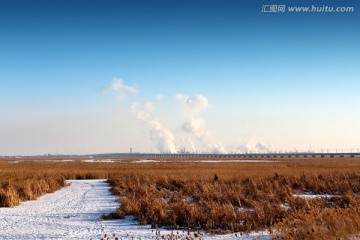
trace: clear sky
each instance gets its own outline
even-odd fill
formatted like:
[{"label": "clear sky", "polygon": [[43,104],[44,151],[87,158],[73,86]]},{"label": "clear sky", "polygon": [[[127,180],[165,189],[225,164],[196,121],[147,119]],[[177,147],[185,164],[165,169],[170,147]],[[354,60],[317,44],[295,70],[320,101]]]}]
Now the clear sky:
[{"label": "clear sky", "polygon": [[[126,0],[82,1],[58,0],[50,1],[0,0],[0,155],[77,154],[118,152],[139,151],[143,152],[178,151],[185,147],[186,151],[242,152],[247,151],[344,149],[360,148],[360,2],[356,0],[289,0],[285,1],[269,0]],[[287,6],[351,6],[356,10],[351,13],[261,13],[262,5],[283,4]]]}]

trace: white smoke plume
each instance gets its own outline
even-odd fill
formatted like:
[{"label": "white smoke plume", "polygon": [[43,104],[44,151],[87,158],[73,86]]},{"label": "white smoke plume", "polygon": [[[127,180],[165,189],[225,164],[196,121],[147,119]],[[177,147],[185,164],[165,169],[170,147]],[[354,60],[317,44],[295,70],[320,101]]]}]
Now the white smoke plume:
[{"label": "white smoke plume", "polygon": [[[135,116],[144,123],[149,128],[151,140],[156,142],[156,146],[160,153],[175,153],[176,149],[174,141],[174,136],[171,131],[164,127],[160,120],[155,117],[152,112],[155,108],[154,103],[150,101],[143,104],[140,104],[135,102],[131,104],[130,108],[133,113],[137,115]],[[112,95],[116,100],[120,101],[124,99],[128,94],[135,94],[139,91],[134,87],[129,86],[125,84],[123,80],[118,78],[113,78],[110,84],[102,88],[102,92]],[[157,97],[158,101],[163,99],[163,95],[158,95]]]},{"label": "white smoke plume", "polygon": [[210,131],[206,130],[205,125],[205,120],[201,118],[197,117],[193,117],[182,125],[182,129],[186,132],[193,134],[196,138],[202,145],[202,149],[203,148],[205,152],[214,153],[225,153],[225,150],[223,146],[219,143],[217,143]]},{"label": "white smoke plume", "polygon": [[183,141],[184,150],[188,150],[185,152],[192,153],[196,153],[196,149],[194,144],[191,138],[190,137],[186,137],[186,139],[184,136]]},{"label": "white smoke plume", "polygon": [[196,138],[201,144],[203,148],[206,152],[217,153],[226,153],[224,148],[221,143],[217,143],[211,132],[206,129],[205,125],[206,121],[198,116],[199,113],[205,110],[209,107],[209,103],[207,99],[204,95],[198,94],[193,95],[195,96],[189,96],[181,94],[177,94],[176,97],[177,100],[185,105],[185,109],[186,109],[190,116],[189,120],[183,123],[181,128],[186,132],[193,134]]},{"label": "white smoke plume", "polygon": [[125,84],[122,79],[118,78],[113,78],[111,83],[103,88],[102,91],[104,93],[108,93],[112,95],[116,100],[122,100],[129,94],[134,94],[138,93],[138,90],[134,87],[129,86],[125,85]]},{"label": "white smoke plume", "polygon": [[160,153],[176,153],[176,147],[174,142],[175,138],[171,131],[164,127],[162,123],[155,117],[154,117],[152,112],[156,106],[151,102],[147,102],[143,104],[133,103],[130,107],[132,112],[136,114],[137,118],[147,125],[148,129],[149,128],[151,140],[156,142],[156,147]]},{"label": "white smoke plume", "polygon": [[235,150],[236,153],[269,153],[274,151],[274,150],[271,145],[269,145],[265,143],[259,142],[253,137],[252,137],[244,144],[237,147]]},{"label": "white smoke plume", "polygon": [[[222,144],[216,141],[215,137],[212,134],[206,127],[206,121],[199,116],[202,112],[209,108],[209,101],[203,94],[197,94],[190,96],[181,94],[177,94],[175,97],[183,106],[188,120],[181,125],[181,129],[185,132],[190,134],[194,137],[196,145],[194,143],[191,137],[184,137],[183,140],[184,149],[179,151],[191,152],[222,153],[226,152]],[[157,148],[160,153],[176,153],[177,151],[175,143],[175,138],[172,132],[162,124],[162,123],[153,113],[155,106],[153,102],[149,101],[141,104],[135,102],[131,104],[130,109],[136,116],[136,117],[148,127],[150,134],[150,139],[155,142]],[[113,78],[110,84],[102,88],[102,92],[112,95],[117,100],[121,101],[130,94],[136,94],[139,92],[135,87],[127,86],[121,78]],[[265,153],[273,151],[272,147],[266,144],[257,141],[252,137],[249,141],[242,145],[229,148],[235,153]],[[166,98],[159,93],[156,97],[156,101],[162,101]]]},{"label": "white smoke plume", "polygon": [[212,135],[210,131],[206,130],[205,125],[205,120],[201,118],[197,117],[192,117],[190,120],[184,123],[183,122],[182,129],[186,132],[188,132],[193,134],[196,138],[200,139],[204,142],[209,143],[214,142],[213,136]]}]

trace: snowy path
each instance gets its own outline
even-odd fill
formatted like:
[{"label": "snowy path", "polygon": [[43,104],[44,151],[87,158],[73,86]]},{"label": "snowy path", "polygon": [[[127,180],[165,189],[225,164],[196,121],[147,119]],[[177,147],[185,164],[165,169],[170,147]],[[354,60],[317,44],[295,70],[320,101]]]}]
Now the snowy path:
[{"label": "snowy path", "polygon": [[53,193],[45,195],[34,201],[23,202],[20,206],[13,208],[0,208],[0,239],[73,239],[97,237],[107,231],[112,229],[106,225],[106,221],[99,221],[99,217],[104,213],[108,213],[115,210],[118,205],[116,201],[116,196],[111,195],[109,191],[109,185],[103,180],[72,180],[70,186]]},{"label": "snowy path", "polygon": [[[118,206],[116,199],[118,198],[110,193],[108,183],[104,180],[70,180],[71,185],[53,193],[45,195],[34,201],[23,202],[21,205],[13,208],[0,208],[0,239],[99,239],[106,233],[114,239],[113,234],[124,239],[150,239],[155,236],[155,230],[151,230],[148,226],[140,226],[129,217],[122,220],[99,221],[100,216],[114,211]],[[207,235],[205,239],[251,239],[260,235],[259,233],[253,234],[236,238],[233,234],[229,235],[215,236]],[[166,230],[161,230],[161,235],[170,233],[172,231]],[[266,233],[261,239],[270,239]]]}]

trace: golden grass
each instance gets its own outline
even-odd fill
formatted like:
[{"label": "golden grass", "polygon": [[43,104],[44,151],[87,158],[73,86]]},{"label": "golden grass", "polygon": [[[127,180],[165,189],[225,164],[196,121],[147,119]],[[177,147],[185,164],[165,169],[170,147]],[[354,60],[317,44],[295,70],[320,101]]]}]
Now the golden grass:
[{"label": "golden grass", "polygon": [[[354,194],[346,194],[332,201],[327,201],[323,199],[311,200],[310,201],[302,200],[303,207],[296,208],[296,211],[290,211],[288,215],[281,221],[270,227],[275,231],[273,239],[351,239],[359,239],[360,225],[360,202],[359,197]],[[331,207],[328,203],[332,203]]]},{"label": "golden grass", "polygon": [[[328,176],[318,175],[283,176],[276,174],[270,177],[257,177],[227,180],[181,179],[166,176],[150,177],[145,174],[115,175],[110,177],[110,182],[113,187],[113,192],[120,196],[121,207],[111,216],[121,218],[127,215],[134,215],[141,224],[151,224],[155,226],[166,226],[174,228],[183,227],[220,232],[249,231],[263,230],[271,227],[275,230],[285,225],[275,225],[291,217],[297,218],[297,214],[305,210],[326,209],[336,209],[341,217],[341,209],[348,209],[351,203],[345,204],[345,196],[350,196],[352,206],[360,201],[356,195],[360,188],[360,173],[334,174]],[[307,200],[293,196],[305,191],[316,193],[322,193],[335,194],[340,196],[327,199],[313,199]]]},{"label": "golden grass", "polygon": [[38,197],[47,193],[53,192],[65,186],[66,184],[64,176],[60,174],[56,174],[36,173],[36,174],[24,172],[17,172],[9,173],[2,171],[0,174],[1,179],[0,186],[0,207],[10,207],[17,206],[21,201],[32,200],[36,199]]}]

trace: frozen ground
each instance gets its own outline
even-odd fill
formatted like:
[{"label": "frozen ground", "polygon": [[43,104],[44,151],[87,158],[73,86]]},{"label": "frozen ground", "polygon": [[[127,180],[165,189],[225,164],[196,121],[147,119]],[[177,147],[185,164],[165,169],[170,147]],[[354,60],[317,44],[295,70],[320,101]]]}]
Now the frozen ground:
[{"label": "frozen ground", "polygon": [[[150,239],[156,236],[156,230],[152,230],[149,226],[139,226],[131,217],[121,220],[100,221],[100,216],[114,211],[118,206],[116,200],[116,196],[110,194],[109,189],[109,185],[103,180],[71,180],[69,186],[58,191],[41,197],[34,201],[23,202],[20,206],[12,208],[0,208],[0,239],[100,239],[106,232],[111,239],[114,239],[113,234],[123,239]],[[211,235],[206,235],[204,239],[270,239],[269,234],[260,232],[239,236],[237,237],[233,234],[217,236]],[[160,229],[160,235],[171,234],[170,230]],[[179,231],[179,235],[186,236],[187,232]],[[172,233],[177,234],[176,230]]]}]

